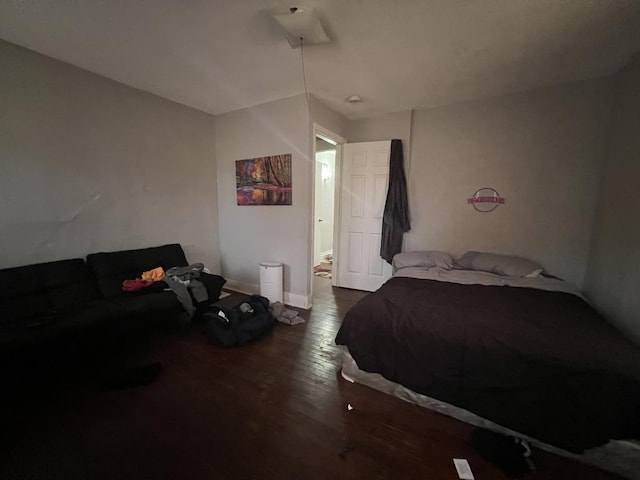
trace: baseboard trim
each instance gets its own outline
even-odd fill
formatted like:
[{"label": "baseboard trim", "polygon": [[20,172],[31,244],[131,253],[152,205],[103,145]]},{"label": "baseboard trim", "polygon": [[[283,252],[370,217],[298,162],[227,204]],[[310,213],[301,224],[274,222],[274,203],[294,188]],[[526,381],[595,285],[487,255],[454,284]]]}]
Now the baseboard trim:
[{"label": "baseboard trim", "polygon": [[293,294],[289,292],[284,292],[284,296],[285,304],[299,308],[306,309],[310,309],[312,305],[312,296],[310,295],[304,296],[306,295]]},{"label": "baseboard trim", "polygon": [[[226,278],[227,281],[223,288],[248,295],[257,294],[261,293],[259,284],[248,283]],[[284,291],[284,303],[287,305],[308,310],[312,305],[312,295],[300,295]]]},{"label": "baseboard trim", "polygon": [[248,295],[259,294],[260,290],[259,285],[250,283],[242,282],[226,278],[227,280],[223,288]]}]

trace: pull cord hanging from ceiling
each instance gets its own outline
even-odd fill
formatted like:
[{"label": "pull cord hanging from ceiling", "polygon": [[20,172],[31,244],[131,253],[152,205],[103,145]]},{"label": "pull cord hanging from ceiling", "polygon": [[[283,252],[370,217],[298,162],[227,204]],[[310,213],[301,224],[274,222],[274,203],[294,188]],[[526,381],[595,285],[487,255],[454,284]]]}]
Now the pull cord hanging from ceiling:
[{"label": "pull cord hanging from ceiling", "polygon": [[304,42],[303,37],[300,37],[300,44],[301,62],[303,82],[306,101],[307,103],[309,114],[311,114],[311,107],[310,96],[307,85],[305,68],[304,53]]}]

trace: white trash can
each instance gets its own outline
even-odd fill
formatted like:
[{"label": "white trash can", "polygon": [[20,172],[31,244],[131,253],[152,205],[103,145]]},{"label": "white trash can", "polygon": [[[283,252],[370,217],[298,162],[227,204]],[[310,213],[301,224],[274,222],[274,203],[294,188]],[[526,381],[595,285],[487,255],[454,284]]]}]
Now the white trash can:
[{"label": "white trash can", "polygon": [[284,303],[283,296],[283,264],[279,262],[260,262],[260,295],[267,298],[272,303],[279,302]]}]

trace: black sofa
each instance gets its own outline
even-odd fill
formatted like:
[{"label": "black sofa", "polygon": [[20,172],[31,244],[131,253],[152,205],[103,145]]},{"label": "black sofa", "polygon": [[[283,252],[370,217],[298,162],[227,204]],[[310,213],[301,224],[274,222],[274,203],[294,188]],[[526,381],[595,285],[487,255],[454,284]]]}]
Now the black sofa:
[{"label": "black sofa", "polygon": [[[96,352],[99,347],[117,345],[117,341],[135,331],[147,329],[154,325],[185,319],[185,312],[175,295],[162,280],[137,292],[124,292],[121,285],[124,280],[140,277],[141,273],[159,266],[166,270],[175,266],[184,266],[188,264],[182,248],[178,243],[156,247],[88,255],[86,262],[81,258],[30,265],[0,270],[0,365],[3,376],[16,371],[29,363],[39,365],[63,358],[77,358],[78,353]],[[225,280],[221,276],[202,274],[209,296],[209,303],[217,300]]]}]

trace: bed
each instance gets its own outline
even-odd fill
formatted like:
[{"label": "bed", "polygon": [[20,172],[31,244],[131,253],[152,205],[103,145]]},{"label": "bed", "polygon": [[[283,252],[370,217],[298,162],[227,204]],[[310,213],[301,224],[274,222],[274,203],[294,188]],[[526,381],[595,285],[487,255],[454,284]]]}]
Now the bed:
[{"label": "bed", "polygon": [[[379,289],[360,300],[346,315],[335,342],[345,347],[344,372],[347,377],[478,425],[528,438],[540,447],[568,455],[585,454],[585,461],[630,476],[629,471],[640,466],[640,446],[632,441],[618,442],[612,446],[610,440],[640,439],[640,349],[622,336],[593,309],[576,289],[561,280],[545,276],[536,264],[524,259],[470,251],[455,262],[443,252],[408,252],[394,257],[394,276]],[[622,449],[623,464],[617,458]]]}]

